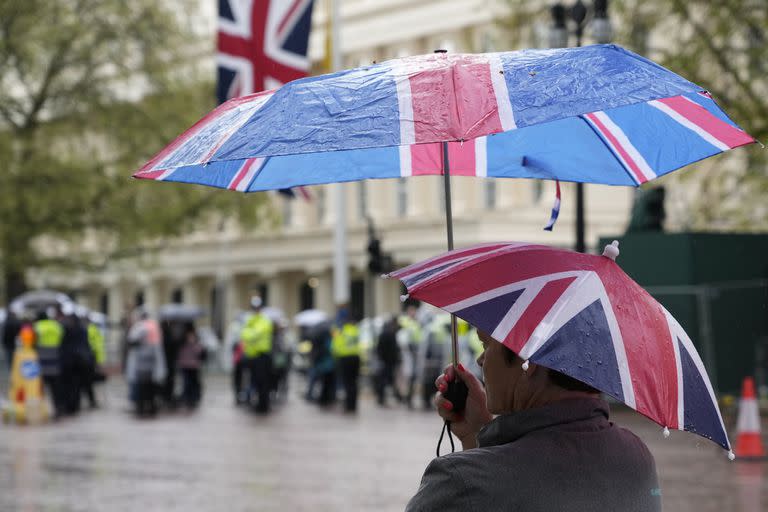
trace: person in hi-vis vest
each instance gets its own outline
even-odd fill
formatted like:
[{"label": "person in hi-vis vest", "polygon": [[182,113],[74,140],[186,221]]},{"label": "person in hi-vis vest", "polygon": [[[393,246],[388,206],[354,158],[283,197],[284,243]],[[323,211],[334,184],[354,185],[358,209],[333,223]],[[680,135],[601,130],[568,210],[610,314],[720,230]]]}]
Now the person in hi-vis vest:
[{"label": "person in hi-vis vest", "polygon": [[244,359],[244,363],[250,374],[251,386],[251,393],[257,395],[256,412],[267,413],[270,407],[270,399],[272,368],[273,323],[267,316],[262,313],[263,302],[260,296],[252,296],[251,301],[251,306],[254,311],[253,315],[247,319],[241,331],[242,356]]},{"label": "person in hi-vis vest", "polygon": [[350,316],[347,306],[341,306],[337,314],[337,321],[332,333],[332,343],[331,348],[345,393],[345,412],[355,412],[357,408],[358,383],[361,361],[361,350],[359,329]]},{"label": "person in hi-vis vest", "polygon": [[37,321],[33,324],[36,340],[38,357],[44,382],[52,400],[54,412],[54,418],[58,418],[66,413],[66,396],[61,377],[62,370],[61,365],[60,351],[64,333],[63,325],[54,317],[61,316],[60,310],[56,310],[49,313],[43,312],[39,313]]}]

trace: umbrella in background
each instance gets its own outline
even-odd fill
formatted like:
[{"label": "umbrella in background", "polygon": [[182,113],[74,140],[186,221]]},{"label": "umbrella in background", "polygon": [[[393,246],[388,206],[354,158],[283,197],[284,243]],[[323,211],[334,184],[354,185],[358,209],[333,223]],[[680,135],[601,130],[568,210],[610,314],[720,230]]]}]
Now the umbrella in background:
[{"label": "umbrella in background", "polygon": [[300,327],[312,327],[330,320],[329,316],[324,311],[315,309],[308,309],[297,313],[294,317],[294,323]]},{"label": "umbrella in background", "polygon": [[407,287],[409,295],[456,315],[490,335],[524,359],[523,367],[532,362],[571,376],[619,400],[668,429],[677,429],[696,433],[730,450],[730,445],[713,390],[702,361],[688,335],[667,310],[621,270],[614,260],[618,254],[618,242],[608,246],[602,256],[585,254],[539,245],[509,242],[476,246],[449,252],[391,273]]},{"label": "umbrella in background", "polygon": [[171,303],[160,306],[158,313],[158,318],[162,321],[191,321],[203,317],[206,313],[204,309],[197,305],[174,303]]},{"label": "umbrella in background", "polygon": [[[327,75],[296,80],[274,90],[234,99],[219,106],[169,145],[133,175],[137,178],[200,184],[248,192],[375,178],[396,178],[431,174],[444,176],[448,248],[453,248],[449,175],[536,178],[615,185],[636,186],[696,161],[755,141],[732,122],[704,89],[655,63],[615,45],[598,45],[569,49],[528,50],[483,54],[433,54],[402,58]],[[549,226],[554,222],[560,207],[557,200]]]},{"label": "umbrella in background", "polygon": [[32,290],[24,293],[15,298],[10,304],[9,309],[14,310],[20,309],[25,310],[43,311],[51,307],[60,307],[64,305],[73,303],[72,299],[67,295],[63,293],[51,290]]},{"label": "umbrella in background", "polygon": [[261,313],[271,320],[274,323],[280,325],[284,325],[287,323],[287,319],[284,313],[281,309],[274,307],[267,306],[261,309]]}]

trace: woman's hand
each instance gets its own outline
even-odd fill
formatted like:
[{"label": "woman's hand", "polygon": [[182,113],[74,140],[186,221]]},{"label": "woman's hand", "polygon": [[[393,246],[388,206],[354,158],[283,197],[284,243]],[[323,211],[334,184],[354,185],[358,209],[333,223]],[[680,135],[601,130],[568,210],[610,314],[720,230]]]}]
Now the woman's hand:
[{"label": "woman's hand", "polygon": [[[494,418],[487,409],[485,392],[481,382],[460,364],[455,369],[451,364],[445,368],[444,372],[435,382],[438,392],[435,397],[434,402],[441,417],[451,422],[451,431],[461,440],[464,450],[477,447],[477,435],[481,428]],[[468,394],[465,409],[461,414],[452,412],[453,404],[448,400],[444,398],[442,393],[447,390],[448,385],[454,378],[464,382],[468,389]]]}]

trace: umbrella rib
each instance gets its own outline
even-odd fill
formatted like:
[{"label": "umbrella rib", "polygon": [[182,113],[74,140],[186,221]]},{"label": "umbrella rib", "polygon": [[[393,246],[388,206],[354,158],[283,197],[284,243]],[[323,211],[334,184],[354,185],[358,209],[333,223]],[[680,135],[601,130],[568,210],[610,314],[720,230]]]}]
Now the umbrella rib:
[{"label": "umbrella rib", "polygon": [[[593,125],[584,118],[585,113],[577,117],[589,127],[593,132],[598,139],[605,147],[608,151],[614,158],[620,166],[630,178],[633,187],[638,187],[641,185],[637,183],[636,178],[624,164],[609,145],[599,133]],[[587,181],[582,183],[588,183]]]}]

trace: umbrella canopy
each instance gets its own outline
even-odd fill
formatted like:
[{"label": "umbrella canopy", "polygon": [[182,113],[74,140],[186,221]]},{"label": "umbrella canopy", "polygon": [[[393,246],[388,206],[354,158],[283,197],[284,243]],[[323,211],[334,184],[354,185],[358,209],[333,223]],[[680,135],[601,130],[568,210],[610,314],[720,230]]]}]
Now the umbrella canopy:
[{"label": "umbrella canopy", "polygon": [[270,307],[268,306],[261,309],[261,313],[275,323],[282,324],[287,321],[284,313],[281,309],[274,307]]},{"label": "umbrella canopy", "polygon": [[304,327],[310,327],[329,321],[329,317],[324,311],[315,309],[309,309],[300,312],[294,316],[294,322],[297,326]]},{"label": "umbrella canopy", "polygon": [[201,317],[206,314],[205,310],[199,306],[190,304],[171,303],[160,306],[158,313],[158,319],[165,321],[191,321]]},{"label": "umbrella canopy", "polygon": [[[617,185],[638,185],[693,162],[754,141],[725,115],[703,88],[646,59],[613,44],[568,49],[532,50],[484,54],[434,54],[403,58],[328,75],[297,80],[275,90],[238,98],[222,104],[164,149],[133,176],[140,178],[201,184],[247,192],[335,182],[443,173],[449,159],[451,175],[536,178]],[[445,159],[441,142],[448,143]]]},{"label": "umbrella canopy", "polygon": [[24,293],[15,298],[11,303],[9,309],[14,310],[18,309],[29,310],[35,310],[39,311],[44,310],[50,307],[59,307],[65,304],[73,303],[72,299],[67,295],[63,293],[51,290],[32,290]]},{"label": "umbrella canopy", "polygon": [[727,450],[730,446],[714,393],[703,364],[689,337],[668,311],[620,269],[613,259],[619,253],[616,245],[608,246],[603,256],[585,254],[539,245],[509,242],[481,245],[449,252],[389,274],[403,282],[411,296],[452,313],[487,333],[526,360],[569,375],[617,399],[665,427],[692,432],[712,440]]}]

